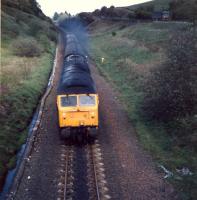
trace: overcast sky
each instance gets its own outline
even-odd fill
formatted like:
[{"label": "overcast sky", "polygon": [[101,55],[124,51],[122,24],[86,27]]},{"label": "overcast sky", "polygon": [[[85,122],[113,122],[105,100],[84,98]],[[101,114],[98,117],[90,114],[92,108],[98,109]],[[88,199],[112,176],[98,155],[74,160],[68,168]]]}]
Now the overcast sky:
[{"label": "overcast sky", "polygon": [[112,5],[116,6],[127,6],[135,4],[144,2],[150,0],[83,0],[85,1],[81,0],[37,0],[37,1],[40,5],[42,10],[47,16],[52,17],[55,11],[58,12],[58,13],[67,11],[69,13],[73,15],[81,12],[85,12],[92,11],[98,8],[99,10],[102,6],[106,6],[108,7]]}]

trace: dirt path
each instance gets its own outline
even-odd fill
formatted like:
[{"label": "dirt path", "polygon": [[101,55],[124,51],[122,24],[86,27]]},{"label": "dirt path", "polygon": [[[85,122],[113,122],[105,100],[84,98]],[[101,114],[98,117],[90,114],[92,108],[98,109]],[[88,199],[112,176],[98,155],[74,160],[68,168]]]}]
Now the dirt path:
[{"label": "dirt path", "polygon": [[[105,167],[105,172],[109,188],[109,193],[113,199],[128,200],[154,200],[167,199],[165,200],[175,199],[173,190],[170,185],[169,185],[163,181],[161,176],[155,170],[150,157],[144,152],[138,143],[135,133],[120,103],[115,98],[116,94],[112,89],[110,84],[101,76],[99,74],[96,68],[92,65],[92,72],[95,79],[100,97],[100,132],[99,139],[103,155]],[[62,51],[59,47],[57,63],[57,69],[55,77],[55,85],[46,101],[45,109],[43,117],[36,141],[35,147],[29,163],[26,167],[20,186],[15,199],[20,200],[50,200],[57,199],[58,195],[58,179],[60,174],[59,170],[61,164],[60,160],[61,148],[62,143],[58,134],[56,103],[56,90],[62,63]]]}]

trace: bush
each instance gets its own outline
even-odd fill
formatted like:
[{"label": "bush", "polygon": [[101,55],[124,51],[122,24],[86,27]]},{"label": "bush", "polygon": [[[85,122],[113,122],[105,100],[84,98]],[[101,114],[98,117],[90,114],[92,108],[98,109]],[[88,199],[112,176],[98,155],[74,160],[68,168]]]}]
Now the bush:
[{"label": "bush", "polygon": [[181,0],[183,1],[177,0],[175,0],[170,3],[170,9],[173,21],[174,20],[187,20],[193,22],[195,25],[197,22],[197,4],[196,0],[189,0],[191,1],[185,0]]},{"label": "bush", "polygon": [[27,57],[31,57],[40,56],[42,52],[41,46],[39,44],[35,39],[28,37],[24,38],[19,38],[11,44],[11,47],[13,50],[14,55],[20,56],[23,57],[23,56]]},{"label": "bush", "polygon": [[30,26],[29,31],[29,35],[31,35],[33,37],[37,37],[37,34],[39,34],[39,31],[46,31],[47,34],[47,31],[45,29],[45,25],[41,20],[37,18],[32,18],[34,19],[29,20],[29,28]]},{"label": "bush", "polygon": [[167,121],[180,119],[183,117],[195,115],[197,111],[196,102],[197,104],[197,90],[196,92],[197,81],[195,75],[197,72],[196,66],[197,60],[197,38],[194,31],[191,30],[176,34],[176,36],[173,36],[167,49],[167,59],[165,63],[161,66],[155,69],[150,76],[148,81],[145,85],[145,95],[143,104],[142,108],[146,115],[147,116],[152,119],[156,119],[162,121]]},{"label": "bush", "polygon": [[148,19],[152,19],[152,11],[147,10],[143,8],[139,8],[135,10],[135,18],[138,19],[144,19],[142,20]]},{"label": "bush", "polygon": [[19,36],[20,31],[20,27],[16,24],[13,18],[6,14],[7,13],[2,12],[1,19],[1,23],[2,37],[9,36],[13,37],[17,37],[18,34]]},{"label": "bush", "polygon": [[45,52],[50,52],[51,50],[51,46],[49,38],[45,35],[46,34],[41,33],[40,32],[38,40],[39,42],[42,46]]},{"label": "bush", "polygon": [[112,34],[112,36],[116,36],[116,32],[113,31]]}]

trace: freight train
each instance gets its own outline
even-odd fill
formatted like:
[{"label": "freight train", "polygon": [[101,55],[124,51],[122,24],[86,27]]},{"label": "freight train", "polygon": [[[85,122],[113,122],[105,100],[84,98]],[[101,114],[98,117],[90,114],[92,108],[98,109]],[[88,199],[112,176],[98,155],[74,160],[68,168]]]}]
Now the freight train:
[{"label": "freight train", "polygon": [[70,33],[66,33],[66,39],[64,59],[61,76],[57,92],[57,98],[58,120],[61,137],[66,139],[73,138],[79,139],[84,138],[90,138],[94,140],[98,133],[99,118],[98,117],[98,107],[99,103],[98,94],[96,90],[95,84],[92,78],[87,57],[84,50],[77,39],[74,34]]}]

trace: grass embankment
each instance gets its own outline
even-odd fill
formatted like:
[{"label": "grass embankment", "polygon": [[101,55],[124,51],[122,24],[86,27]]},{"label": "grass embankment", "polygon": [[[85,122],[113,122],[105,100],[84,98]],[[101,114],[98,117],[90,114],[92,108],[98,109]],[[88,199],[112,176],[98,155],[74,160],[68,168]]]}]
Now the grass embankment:
[{"label": "grass embankment", "polygon": [[[164,61],[166,56],[164,49],[172,33],[178,30],[184,29],[186,25],[179,23],[149,23],[145,24],[137,24],[132,26],[126,27],[122,29],[120,25],[116,28],[112,28],[111,32],[107,31],[108,32],[103,31],[101,35],[91,34],[91,49],[92,55],[100,71],[107,79],[113,83],[120,93],[120,100],[124,102],[125,108],[131,120],[135,126],[138,136],[145,149],[149,151],[154,157],[157,163],[161,164],[174,173],[174,176],[168,179],[175,184],[176,188],[180,191],[180,195],[182,199],[193,199],[196,195],[195,187],[196,185],[195,174],[191,176],[182,176],[176,172],[177,168],[187,167],[195,173],[196,167],[196,162],[195,153],[190,149],[181,147],[175,144],[173,137],[168,131],[163,123],[156,123],[146,120],[141,114],[140,104],[142,103],[144,95],[143,89],[144,85],[150,74],[150,72],[160,65],[160,63]],[[101,62],[101,57],[106,58],[102,64]]]},{"label": "grass embankment", "polygon": [[38,104],[41,96],[45,90],[52,67],[55,49],[55,42],[51,40],[56,38],[56,32],[50,28],[53,25],[31,14],[26,13],[16,9],[12,12],[12,8],[5,8],[9,13],[2,12],[2,35],[1,58],[1,69],[0,74],[1,86],[0,91],[1,95],[0,116],[1,131],[0,132],[0,191],[2,186],[4,177],[8,169],[12,168],[15,164],[16,154],[20,147],[25,141],[27,137],[28,128],[32,115]]}]

